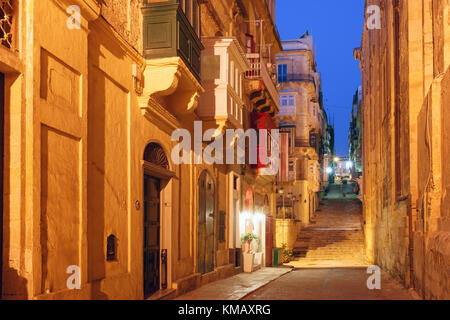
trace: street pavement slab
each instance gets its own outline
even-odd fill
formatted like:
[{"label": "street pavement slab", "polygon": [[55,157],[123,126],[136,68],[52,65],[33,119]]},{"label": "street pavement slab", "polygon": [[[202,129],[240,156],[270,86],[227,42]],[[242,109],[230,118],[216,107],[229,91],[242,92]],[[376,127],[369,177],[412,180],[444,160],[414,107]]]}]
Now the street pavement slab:
[{"label": "street pavement slab", "polygon": [[176,300],[240,300],[249,294],[288,273],[292,271],[292,268],[283,267],[275,268],[266,267],[252,273],[241,273],[232,277],[211,283],[201,287],[184,295],[177,297]]}]

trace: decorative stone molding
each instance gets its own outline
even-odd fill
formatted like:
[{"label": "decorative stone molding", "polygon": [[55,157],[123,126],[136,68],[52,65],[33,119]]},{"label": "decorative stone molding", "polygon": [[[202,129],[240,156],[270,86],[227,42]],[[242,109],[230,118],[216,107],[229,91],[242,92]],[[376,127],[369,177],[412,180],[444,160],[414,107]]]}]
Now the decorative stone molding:
[{"label": "decorative stone molding", "polygon": [[178,121],[175,116],[159,104],[154,98],[146,96],[137,97],[141,111],[145,118],[166,132],[170,134],[174,130],[181,127],[181,125]]},{"label": "decorative stone molding", "polygon": [[165,58],[146,60],[146,65],[144,73],[144,82],[143,97],[140,104],[143,112],[147,111],[150,104],[156,105],[154,102],[164,98],[167,102],[167,107],[172,114],[176,116],[181,116],[193,113],[198,105],[198,100],[204,89],[182,60],[180,57]]}]

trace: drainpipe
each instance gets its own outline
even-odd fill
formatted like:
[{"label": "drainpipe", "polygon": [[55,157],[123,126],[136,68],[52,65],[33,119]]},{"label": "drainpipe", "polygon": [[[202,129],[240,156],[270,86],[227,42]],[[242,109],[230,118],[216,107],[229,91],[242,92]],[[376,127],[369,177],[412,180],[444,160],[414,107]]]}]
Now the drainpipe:
[{"label": "drainpipe", "polygon": [[410,284],[410,288],[414,288],[414,260],[413,256],[414,252],[414,239],[413,224],[411,196],[409,193],[408,198],[408,220],[409,228],[408,226],[409,236],[409,269],[410,275],[409,280]]}]

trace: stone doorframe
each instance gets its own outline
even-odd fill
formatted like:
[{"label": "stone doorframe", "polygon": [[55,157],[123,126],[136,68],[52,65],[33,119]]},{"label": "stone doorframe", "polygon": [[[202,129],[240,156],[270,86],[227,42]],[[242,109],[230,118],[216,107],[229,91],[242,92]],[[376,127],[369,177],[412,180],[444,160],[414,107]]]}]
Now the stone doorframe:
[{"label": "stone doorframe", "polygon": [[[143,183],[145,174],[160,180],[160,189],[161,187],[160,196],[160,247],[161,251],[165,249],[167,250],[167,289],[172,289],[172,231],[172,219],[173,197],[172,193],[173,187],[173,178],[176,178],[176,173],[159,165],[153,163],[142,159],[141,163],[143,170],[141,182]],[[152,142],[160,147],[163,152],[164,150],[159,143]],[[162,272],[162,262],[160,258],[160,272]],[[161,273],[160,279],[161,283],[163,279]],[[148,143],[146,147],[147,148],[151,143]],[[167,165],[168,169],[169,165]]]}]

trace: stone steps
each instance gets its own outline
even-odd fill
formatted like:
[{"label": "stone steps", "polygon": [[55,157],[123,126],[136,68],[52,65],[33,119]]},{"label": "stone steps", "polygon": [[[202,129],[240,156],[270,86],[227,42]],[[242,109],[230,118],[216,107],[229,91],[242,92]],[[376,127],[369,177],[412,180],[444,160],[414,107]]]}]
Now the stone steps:
[{"label": "stone steps", "polygon": [[352,261],[356,263],[363,263],[364,259],[364,237],[361,230],[342,230],[339,228],[307,228],[302,230],[298,238],[293,251],[296,258],[300,261],[306,263],[316,263],[322,261]]}]

